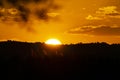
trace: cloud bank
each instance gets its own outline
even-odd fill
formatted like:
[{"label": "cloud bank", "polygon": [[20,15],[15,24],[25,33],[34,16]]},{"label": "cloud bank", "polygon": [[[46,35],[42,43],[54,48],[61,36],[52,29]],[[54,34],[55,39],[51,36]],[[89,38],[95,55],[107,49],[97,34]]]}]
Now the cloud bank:
[{"label": "cloud bank", "polygon": [[120,27],[116,27],[104,26],[83,26],[85,27],[80,27],[69,30],[68,33],[75,34],[86,34],[90,35],[103,36],[120,36]]}]

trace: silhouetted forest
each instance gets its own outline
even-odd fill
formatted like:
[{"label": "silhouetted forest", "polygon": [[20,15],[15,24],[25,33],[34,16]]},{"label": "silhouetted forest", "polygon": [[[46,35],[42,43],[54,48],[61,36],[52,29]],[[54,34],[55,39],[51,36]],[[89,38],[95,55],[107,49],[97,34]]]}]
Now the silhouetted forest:
[{"label": "silhouetted forest", "polygon": [[47,45],[43,43],[38,42],[34,43],[21,42],[13,41],[2,41],[4,42],[0,42],[0,74],[1,72],[0,78],[1,80],[10,79],[22,80],[31,79],[35,80],[37,79],[46,80],[50,79],[51,80],[55,79],[56,80],[60,79],[61,80],[68,80],[73,79],[71,80],[82,79],[91,79],[102,80],[107,79],[105,80],[111,79],[115,79],[115,77],[119,76],[120,70],[119,71],[120,57],[120,44],[110,44],[112,45],[102,42],[104,43],[88,43],[84,44],[82,43],[66,45],[61,45],[57,46]]}]

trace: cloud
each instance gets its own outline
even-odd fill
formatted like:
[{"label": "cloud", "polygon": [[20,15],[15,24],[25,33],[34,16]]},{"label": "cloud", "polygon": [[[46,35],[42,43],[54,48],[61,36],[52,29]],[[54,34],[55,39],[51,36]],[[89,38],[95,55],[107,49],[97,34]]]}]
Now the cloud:
[{"label": "cloud", "polygon": [[118,11],[117,10],[117,6],[107,6],[105,7],[99,8],[94,15],[89,15],[85,18],[88,20],[102,20],[110,18],[120,18],[120,12]]},{"label": "cloud", "polygon": [[90,35],[103,36],[120,36],[120,27],[116,27],[104,26],[83,26],[85,27],[80,27],[69,30],[68,33],[75,34],[86,34]]},{"label": "cloud", "polygon": [[[5,23],[10,22],[18,22],[16,23],[22,22],[26,24],[31,20],[34,19],[32,18],[36,18],[36,20],[48,21],[50,19],[54,19],[52,18],[56,16],[47,15],[54,12],[53,11],[59,8],[60,7],[56,4],[55,4],[54,0],[0,0],[0,21],[4,23],[7,22]],[[32,19],[30,19],[31,17]]]},{"label": "cloud", "polygon": [[[75,28],[72,29],[68,31],[68,33],[75,34],[85,34],[89,35],[104,36],[120,36],[120,29],[119,25],[120,26],[119,23],[120,17],[120,12],[118,11],[118,7],[116,6],[108,6],[99,8],[98,9],[95,13],[96,14],[90,14],[86,17],[86,21],[87,20],[91,21],[87,24],[89,26],[83,26]],[[112,26],[112,25],[117,25],[117,26],[116,28],[116,26]]]},{"label": "cloud", "polygon": [[115,6],[108,6],[106,7],[99,8],[99,10],[95,12],[98,14],[105,15],[114,14],[112,15],[116,14],[120,14],[119,13],[116,9],[118,8]]},{"label": "cloud", "polygon": [[[48,12],[49,14],[50,9],[55,9],[56,5],[53,4],[53,0],[1,0],[0,3],[1,3],[0,7],[2,12],[1,11],[1,15],[4,15],[2,17],[10,16],[18,18],[17,16],[19,16],[19,17],[22,21],[27,22],[31,14],[32,14],[36,15],[39,19],[44,20],[48,19],[49,18],[47,14]],[[13,15],[12,12],[9,11],[9,9],[16,9],[17,13]]]},{"label": "cloud", "polygon": [[95,17],[91,15],[89,15],[85,18],[88,20],[101,20],[103,19],[99,17]]}]

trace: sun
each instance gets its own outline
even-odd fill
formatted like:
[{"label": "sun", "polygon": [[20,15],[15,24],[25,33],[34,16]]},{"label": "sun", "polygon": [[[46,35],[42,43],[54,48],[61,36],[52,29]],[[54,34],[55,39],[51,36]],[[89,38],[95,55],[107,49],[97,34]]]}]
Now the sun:
[{"label": "sun", "polygon": [[49,39],[44,43],[48,44],[53,45],[58,45],[63,44],[57,39]]}]

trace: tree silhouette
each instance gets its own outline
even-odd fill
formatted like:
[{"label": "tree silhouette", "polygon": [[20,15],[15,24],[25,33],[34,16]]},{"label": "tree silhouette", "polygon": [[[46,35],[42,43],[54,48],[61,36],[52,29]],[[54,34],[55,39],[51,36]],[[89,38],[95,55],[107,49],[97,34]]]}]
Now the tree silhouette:
[{"label": "tree silhouette", "polygon": [[81,43],[75,44],[66,45],[54,46],[47,45],[43,43],[38,42],[34,43],[21,42],[13,41],[2,41],[4,42],[0,42],[0,61],[1,67],[0,65],[1,80],[5,75],[4,79],[64,79],[62,80],[71,79],[80,79],[90,77],[88,78],[103,79],[111,79],[115,73],[119,72],[119,68],[120,67],[116,66],[120,64],[120,44],[112,44],[110,45],[104,42],[100,43],[89,43],[85,44]]}]

